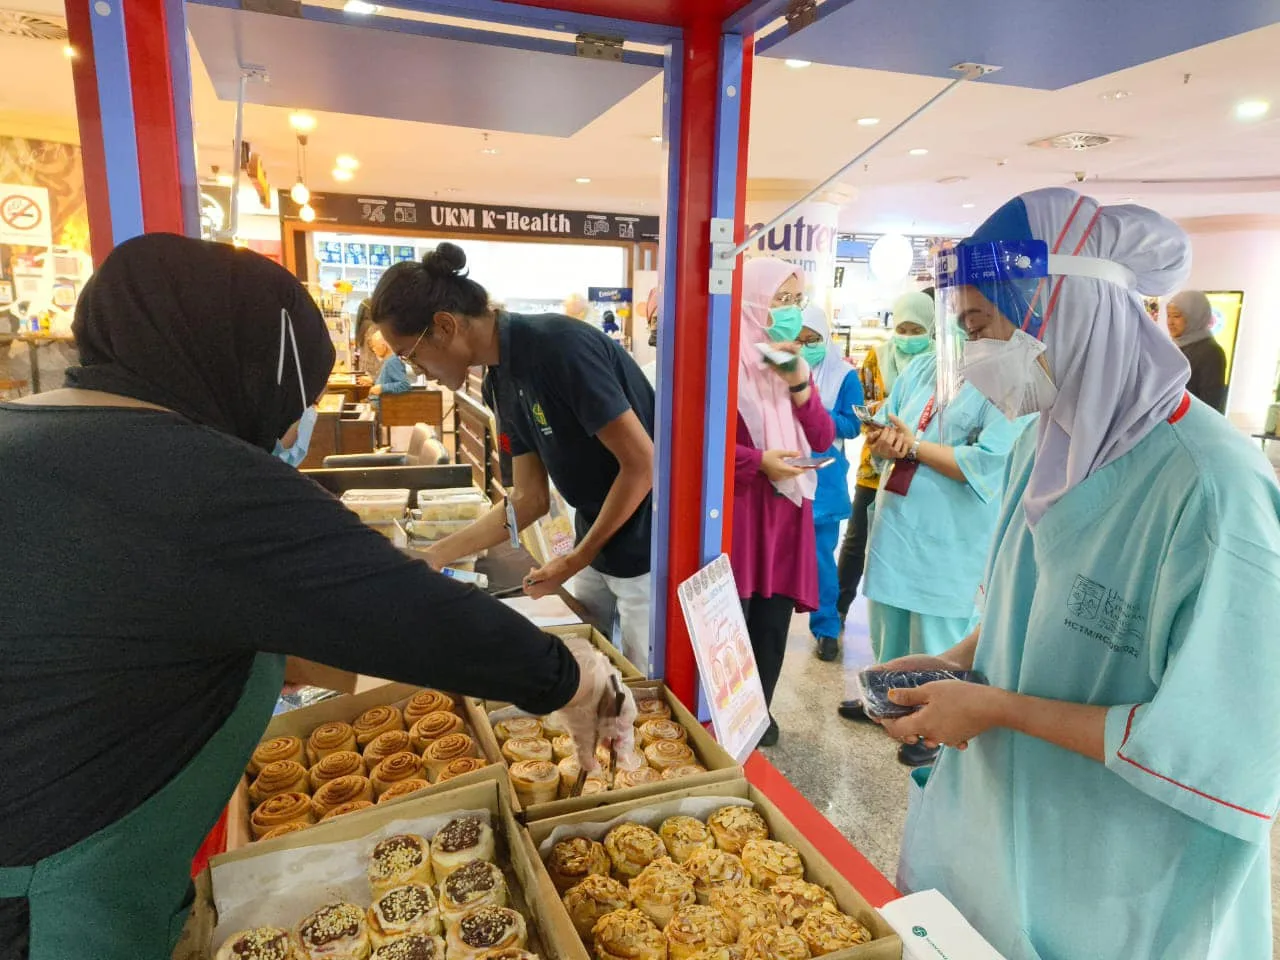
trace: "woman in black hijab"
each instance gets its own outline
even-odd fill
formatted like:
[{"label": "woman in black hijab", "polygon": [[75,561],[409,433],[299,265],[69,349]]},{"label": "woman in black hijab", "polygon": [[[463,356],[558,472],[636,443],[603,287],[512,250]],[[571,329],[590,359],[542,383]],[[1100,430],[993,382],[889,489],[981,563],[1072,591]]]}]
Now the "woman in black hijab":
[{"label": "woman in black hijab", "polygon": [[269,454],[323,390],[334,355],[319,311],[288,272],[251,252],[159,234],[128,241],[109,256],[81,296],[74,328],[82,363],[68,372],[66,388],[0,407],[0,511],[4,531],[0,578],[9,591],[0,620],[0,695],[5,733],[0,739],[0,859],[0,955],[36,959],[155,960],[168,957],[184,920],[191,857],[220,813],[273,711],[288,653],[368,674],[520,703],[538,714],[562,707],[591,717],[582,742],[593,742],[595,704],[605,684],[595,654],[570,649],[492,599],[401,554],[317,485]]}]

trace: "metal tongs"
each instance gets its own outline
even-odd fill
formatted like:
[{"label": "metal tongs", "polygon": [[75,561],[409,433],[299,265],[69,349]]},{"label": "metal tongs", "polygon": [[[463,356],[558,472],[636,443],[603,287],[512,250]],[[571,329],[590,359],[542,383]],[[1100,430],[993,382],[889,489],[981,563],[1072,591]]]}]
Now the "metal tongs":
[{"label": "metal tongs", "polygon": [[[620,686],[616,675],[611,675],[610,680],[614,694],[612,713],[606,713],[602,719],[615,719],[620,715],[625,703],[625,694]],[[587,770],[580,765],[580,769],[573,787],[569,795],[572,798],[580,797],[587,777]],[[611,739],[609,745],[609,769],[612,770],[616,764],[616,741]]]}]

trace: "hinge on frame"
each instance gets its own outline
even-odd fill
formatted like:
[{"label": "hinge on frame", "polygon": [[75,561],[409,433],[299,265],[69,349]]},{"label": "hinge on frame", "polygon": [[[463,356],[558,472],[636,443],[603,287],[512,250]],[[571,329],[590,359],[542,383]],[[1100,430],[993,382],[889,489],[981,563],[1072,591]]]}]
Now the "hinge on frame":
[{"label": "hinge on frame", "polygon": [[585,33],[577,34],[575,43],[576,55],[581,58],[617,62],[622,62],[624,38]]},{"label": "hinge on frame", "polygon": [[787,25],[788,34],[792,34],[817,21],[818,0],[791,0],[784,15]]},{"label": "hinge on frame", "polygon": [[733,254],[735,221],[731,218],[712,218],[710,225],[711,263],[709,274],[709,293],[713,295],[728,295],[732,293],[733,275],[738,260]]}]

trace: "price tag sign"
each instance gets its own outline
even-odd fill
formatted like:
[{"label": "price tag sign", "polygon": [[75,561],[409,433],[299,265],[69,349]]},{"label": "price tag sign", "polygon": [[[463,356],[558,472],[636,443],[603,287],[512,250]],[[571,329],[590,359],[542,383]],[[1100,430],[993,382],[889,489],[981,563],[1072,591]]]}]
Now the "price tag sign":
[{"label": "price tag sign", "polygon": [[768,727],[769,715],[729,559],[723,554],[678,587],[678,592],[684,617],[690,636],[717,739],[739,763],[744,763]]}]

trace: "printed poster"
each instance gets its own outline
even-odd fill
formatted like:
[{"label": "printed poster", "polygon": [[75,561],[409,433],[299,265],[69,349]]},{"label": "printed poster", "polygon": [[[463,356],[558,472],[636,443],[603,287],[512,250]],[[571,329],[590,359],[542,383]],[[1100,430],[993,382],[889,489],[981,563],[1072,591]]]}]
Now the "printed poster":
[{"label": "printed poster", "polygon": [[768,727],[768,711],[729,559],[723,554],[680,586],[678,592],[717,739],[739,763],[744,763]]}]

